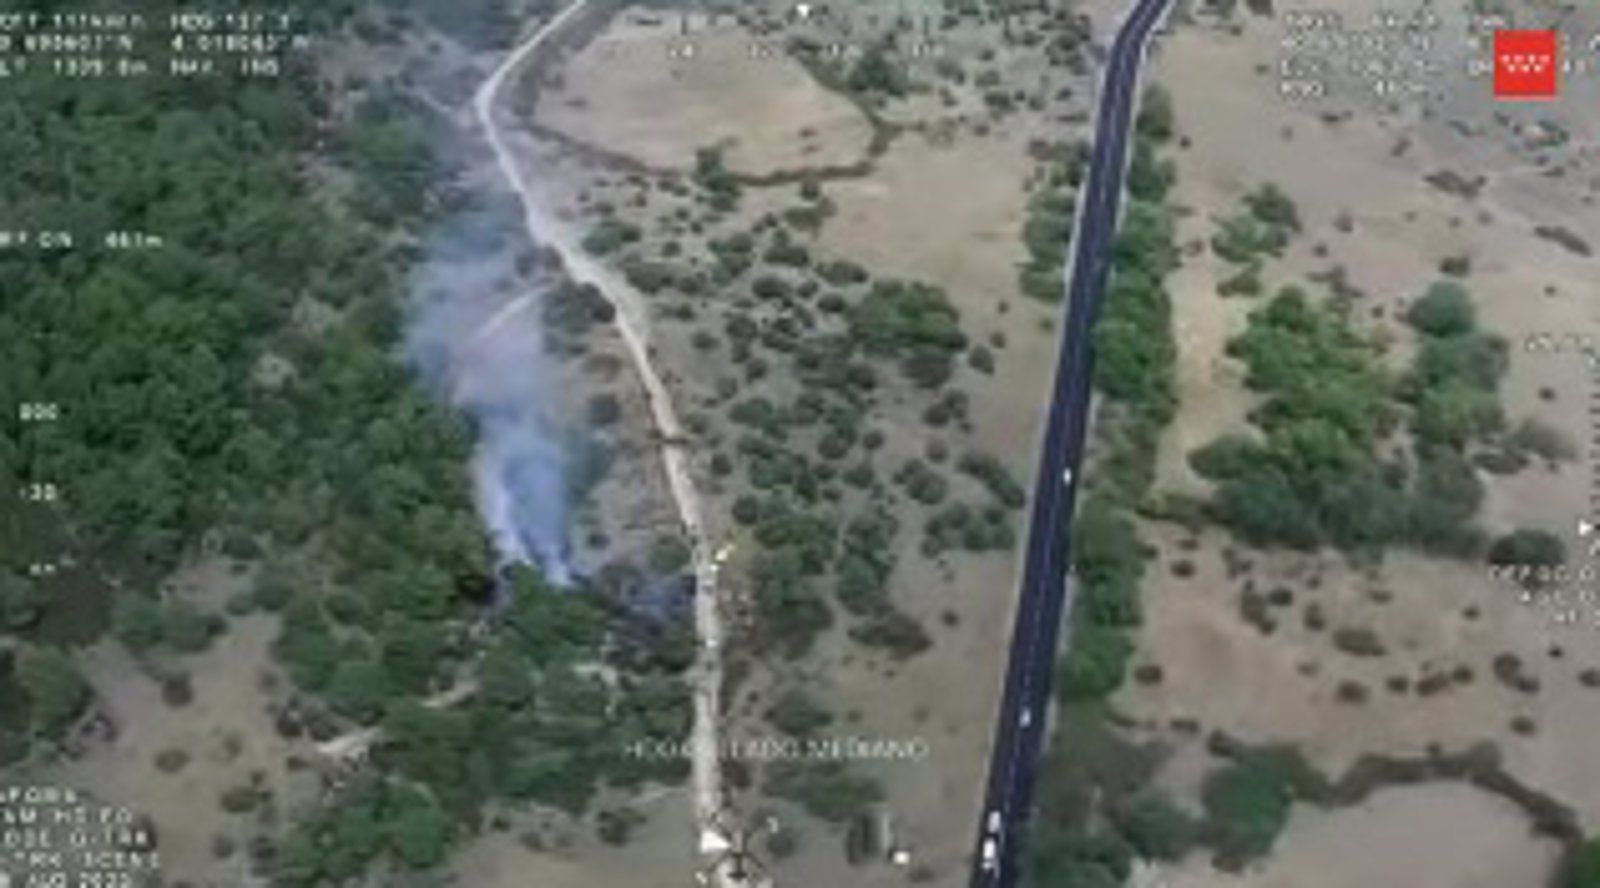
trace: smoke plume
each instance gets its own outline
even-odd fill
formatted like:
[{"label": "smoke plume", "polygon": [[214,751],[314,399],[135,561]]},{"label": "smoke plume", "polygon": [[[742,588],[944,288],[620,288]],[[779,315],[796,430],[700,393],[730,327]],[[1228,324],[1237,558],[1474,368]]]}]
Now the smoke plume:
[{"label": "smoke plume", "polygon": [[537,563],[549,581],[564,585],[571,580],[567,540],[569,463],[560,428],[551,411],[554,400],[539,318],[539,302],[530,282],[518,272],[517,245],[508,233],[521,232],[520,214],[514,201],[495,201],[452,215],[431,238],[416,279],[407,335],[407,358],[439,395],[467,413],[478,433],[472,466],[479,507],[502,564]]}]

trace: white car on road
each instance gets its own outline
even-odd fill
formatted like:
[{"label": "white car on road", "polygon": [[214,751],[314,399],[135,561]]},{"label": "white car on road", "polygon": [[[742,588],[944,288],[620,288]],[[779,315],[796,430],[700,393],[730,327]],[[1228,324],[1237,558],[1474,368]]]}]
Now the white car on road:
[{"label": "white car on road", "polygon": [[996,869],[998,861],[998,846],[996,840],[991,838],[984,840],[981,853],[983,870],[990,873]]}]

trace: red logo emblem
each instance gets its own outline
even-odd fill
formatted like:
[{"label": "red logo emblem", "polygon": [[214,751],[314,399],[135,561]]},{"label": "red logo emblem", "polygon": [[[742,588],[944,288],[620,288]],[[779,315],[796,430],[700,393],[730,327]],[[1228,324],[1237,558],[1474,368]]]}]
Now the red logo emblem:
[{"label": "red logo emblem", "polygon": [[1523,99],[1556,97],[1558,89],[1558,34],[1552,30],[1501,30],[1494,33],[1494,48],[1493,91],[1497,98]]}]

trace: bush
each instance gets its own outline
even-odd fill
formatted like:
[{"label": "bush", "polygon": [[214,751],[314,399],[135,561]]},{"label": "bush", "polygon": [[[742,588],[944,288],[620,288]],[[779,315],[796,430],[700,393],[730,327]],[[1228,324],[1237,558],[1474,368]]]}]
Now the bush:
[{"label": "bush", "polygon": [[1435,448],[1419,453],[1419,471],[1412,495],[1413,499],[1410,509],[1410,536],[1419,545],[1449,554],[1466,555],[1477,547],[1476,532],[1468,526],[1468,522],[1480,505],[1484,494],[1483,486],[1472,466],[1459,454],[1447,449]]},{"label": "bush", "polygon": [[604,256],[615,252],[624,246],[638,241],[642,233],[638,226],[610,217],[603,219],[583,238],[582,245],[585,251],[597,256]]},{"label": "bush", "polygon": [[1171,160],[1158,160],[1152,143],[1147,140],[1136,140],[1127,175],[1127,185],[1130,195],[1137,200],[1158,201],[1163,200],[1176,178],[1176,166]]},{"label": "bush", "polygon": [[1569,437],[1561,430],[1535,419],[1530,418],[1524,420],[1510,436],[1509,442],[1516,450],[1531,453],[1550,462],[1564,462],[1574,460],[1578,455],[1577,447]]},{"label": "bush", "polygon": [[972,450],[962,457],[959,467],[963,472],[982,481],[997,501],[1009,508],[1017,509],[1026,503],[1026,493],[1001,462],[991,454]]},{"label": "bush", "polygon": [[917,501],[926,505],[936,505],[943,501],[948,494],[949,485],[946,479],[920,459],[912,459],[907,461],[896,475],[894,479],[905,487],[908,495]]},{"label": "bush", "polygon": [[831,724],[835,718],[804,690],[790,689],[783,694],[769,710],[767,716],[774,726],[784,733],[799,737],[809,736]]},{"label": "bush", "polygon": [[1421,392],[1416,407],[1414,423],[1416,433],[1425,442],[1459,448],[1500,428],[1504,422],[1498,399],[1494,392],[1454,379],[1430,387]]},{"label": "bush", "polygon": [[841,824],[866,811],[869,807],[883,800],[883,790],[877,781],[857,774],[843,761],[785,761],[768,768],[766,789],[771,795],[796,801],[810,813],[830,823]]},{"label": "bush", "polygon": [[1462,254],[1446,257],[1440,261],[1439,268],[1441,273],[1458,278],[1467,276],[1471,270],[1471,259],[1469,255]]},{"label": "bush", "polygon": [[1564,888],[1600,888],[1600,839],[1591,838],[1580,846],[1571,854],[1561,883]]},{"label": "bush", "polygon": [[1242,434],[1226,434],[1191,452],[1188,459],[1191,467],[1201,476],[1214,481],[1220,481],[1247,475],[1269,457],[1263,445]]},{"label": "bush", "polygon": [[47,588],[27,578],[0,568],[0,631],[19,631],[34,626],[42,619],[49,602],[50,593]]},{"label": "bush", "polygon": [[1301,226],[1297,208],[1293,201],[1273,183],[1266,183],[1255,192],[1246,196],[1245,202],[1255,217],[1263,223],[1274,228],[1291,231],[1299,231]]},{"label": "bush", "polygon": [[1273,762],[1263,757],[1247,756],[1207,777],[1203,797],[1218,867],[1227,870],[1237,870],[1249,861],[1266,857],[1287,822],[1294,795],[1288,776]]},{"label": "bush", "polygon": [[1432,285],[1425,294],[1412,305],[1407,314],[1407,321],[1419,331],[1432,336],[1454,336],[1473,331],[1476,327],[1475,310],[1464,287],[1452,281],[1442,281]]},{"label": "bush", "polygon": [[67,729],[87,705],[90,699],[90,688],[79,672],[70,654],[58,649],[46,647],[34,647],[25,650],[17,660],[15,671],[16,682],[27,697],[29,722],[35,732],[48,736],[58,736]]},{"label": "bush", "polygon": [[1305,549],[1314,548],[1322,538],[1322,532],[1313,511],[1285,474],[1271,466],[1264,466],[1220,485],[1211,503],[1212,513],[1247,542],[1258,545],[1281,545]]},{"label": "bush", "polygon": [[1171,241],[1170,220],[1142,209],[1135,203],[1118,237],[1118,252],[1131,257],[1119,260],[1119,269],[1112,277],[1103,314],[1094,331],[1097,360],[1094,377],[1096,387],[1111,398],[1128,403],[1136,412],[1164,423],[1175,402],[1175,350],[1170,333],[1170,298],[1161,281],[1171,259],[1166,258]]},{"label": "bush", "polygon": [[904,376],[916,386],[927,389],[937,389],[949,381],[955,370],[950,352],[941,348],[920,345],[915,347],[901,360],[901,369]]},{"label": "bush", "polygon": [[1386,652],[1385,647],[1375,631],[1368,627],[1343,626],[1336,629],[1332,637],[1332,642],[1335,648],[1351,656],[1364,657],[1382,657]]},{"label": "bush", "polygon": [[789,241],[786,236],[776,238],[763,255],[764,260],[772,264],[792,266],[799,268],[807,266],[811,263],[810,252],[805,246]]},{"label": "bush", "polygon": [[134,592],[126,591],[117,596],[113,604],[112,627],[114,635],[132,651],[141,652],[161,643],[164,633],[161,607],[153,598]]},{"label": "bush", "polygon": [[739,523],[747,525],[755,524],[760,518],[762,510],[760,501],[756,497],[748,495],[742,495],[735,500],[731,508],[731,514]]},{"label": "bush", "polygon": [[1287,245],[1288,237],[1284,229],[1266,225],[1252,215],[1241,215],[1223,220],[1210,242],[1212,250],[1217,256],[1229,262],[1242,265],[1252,263],[1262,254],[1279,255]]},{"label": "bush", "polygon": [[1182,810],[1161,790],[1150,790],[1141,793],[1120,808],[1115,817],[1116,824],[1140,857],[1151,860],[1174,861],[1184,856],[1199,838],[1199,827],[1194,818]]},{"label": "bush", "polygon": [[1023,230],[1024,244],[1032,258],[1029,266],[1051,276],[1052,280],[1058,284],[1072,232],[1074,208],[1070,197],[1063,203],[1035,200],[1030,208],[1030,213]]},{"label": "bush", "polygon": [[596,427],[607,427],[617,422],[621,416],[621,407],[619,399],[614,395],[607,392],[590,397],[588,408],[589,422]]},{"label": "bush", "polygon": [[1073,533],[1073,567],[1080,582],[1091,586],[1137,577],[1142,574],[1146,556],[1145,550],[1139,539],[1132,519],[1117,509],[1103,497],[1090,496],[1079,510]]},{"label": "bush", "polygon": [[1055,267],[1041,267],[1029,265],[1024,267],[1019,276],[1019,287],[1024,294],[1043,302],[1058,302],[1063,298],[1064,288],[1060,269]]},{"label": "bush", "polygon": [[707,194],[712,208],[721,211],[728,211],[736,207],[741,190],[737,180],[726,168],[722,149],[719,147],[697,148],[694,178],[696,182]]},{"label": "bush", "polygon": [[853,339],[870,352],[883,355],[898,355],[918,346],[949,353],[958,352],[966,347],[967,341],[959,326],[959,315],[941,289],[921,284],[882,280],[875,282],[867,295],[849,311],[850,332]]},{"label": "bush", "polygon": [[1007,550],[1015,545],[1015,535],[1002,508],[990,508],[979,511],[963,503],[953,503],[929,519],[925,527],[926,537],[924,546],[929,555],[955,548],[977,552]]},{"label": "bush", "polygon": [[993,373],[995,369],[995,362],[994,353],[988,347],[981,345],[976,345],[968,352],[968,364],[975,370],[987,375]]},{"label": "bush", "polygon": [[1494,390],[1507,369],[1508,359],[1506,343],[1494,337],[1475,333],[1444,337],[1426,337],[1422,343],[1411,371],[1411,384],[1422,391],[1455,381],[1486,390]]},{"label": "bush", "polygon": [[326,694],[330,705],[339,714],[363,724],[373,724],[381,717],[391,698],[391,692],[382,666],[375,660],[364,658],[342,660],[333,673]]},{"label": "bush", "polygon": [[214,633],[214,625],[211,619],[191,603],[180,599],[169,602],[162,610],[162,639],[175,650],[187,653],[199,652],[209,646]]},{"label": "bush", "polygon": [[883,45],[874,45],[862,54],[849,72],[846,83],[852,91],[865,94],[884,94],[896,97],[904,96],[910,84],[904,69]]},{"label": "bush", "polygon": [[1261,262],[1252,259],[1248,264],[1234,274],[1220,281],[1217,288],[1219,295],[1226,296],[1255,296],[1260,294],[1263,287],[1261,279]]},{"label": "bush", "polygon": [[688,543],[676,534],[665,534],[656,537],[651,546],[648,559],[651,569],[660,574],[674,574],[686,568],[692,559],[692,552]]},{"label": "bush", "polygon": [[885,649],[894,659],[908,659],[925,651],[932,646],[932,640],[919,621],[896,609],[884,609],[869,617],[865,622],[851,630],[849,636],[863,646]]},{"label": "bush", "polygon": [[899,524],[886,510],[874,509],[860,515],[851,520],[839,542],[841,550],[835,565],[836,593],[841,604],[852,613],[865,615],[878,612],[886,603],[886,584],[895,564],[894,540]]},{"label": "bush", "polygon": [[1096,699],[1106,697],[1120,687],[1125,677],[1126,663],[1133,653],[1134,645],[1126,633],[1119,629],[1082,623],[1074,625],[1068,652],[1060,667],[1059,684],[1062,696],[1069,701]]},{"label": "bush", "polygon": [[621,266],[627,281],[644,294],[653,295],[668,287],[675,286],[679,280],[679,271],[673,266],[667,263],[647,260],[634,256],[623,259]]},{"label": "bush", "polygon": [[1378,348],[1354,329],[1345,313],[1335,305],[1313,303],[1301,289],[1286,286],[1265,307],[1251,313],[1246,332],[1228,343],[1228,353],[1246,362],[1248,386],[1271,397],[1260,413],[1261,424],[1269,430],[1296,420],[1318,420],[1332,425],[1353,444],[1366,444],[1392,413],[1387,403],[1393,388],[1378,359]]},{"label": "bush", "polygon": [[846,260],[839,260],[820,264],[816,268],[816,273],[826,282],[835,286],[843,286],[866,282],[870,278],[865,268],[856,263]]},{"label": "bush", "polygon": [[1142,97],[1136,120],[1136,130],[1139,135],[1161,142],[1169,141],[1174,132],[1175,116],[1171,96],[1166,90],[1158,85],[1152,85],[1146,89]]},{"label": "bush", "polygon": [[646,821],[646,816],[629,807],[601,810],[597,816],[597,836],[605,844],[617,847],[627,845],[632,836],[634,829]]},{"label": "bush", "polygon": [[[1252,416],[1265,438],[1227,435],[1190,454],[1196,472],[1218,483],[1207,511],[1249,543],[1310,548],[1324,544],[1374,553],[1398,539],[1456,556],[1474,551],[1480,541],[1470,522],[1483,496],[1482,484],[1464,453],[1466,445],[1499,429],[1502,417],[1494,390],[1505,356],[1496,341],[1464,327],[1456,292],[1436,287],[1417,321],[1430,329],[1451,331],[1445,338],[1424,333],[1415,368],[1402,385],[1395,385],[1384,372],[1375,346],[1356,332],[1338,303],[1313,304],[1298,288],[1285,288],[1265,307],[1252,313],[1247,331],[1229,343],[1229,353],[1247,363],[1247,384],[1267,397]],[[1409,480],[1405,461],[1382,462],[1378,447],[1402,398],[1412,403],[1416,471]]]},{"label": "bush", "polygon": [[769,640],[789,656],[802,656],[809,650],[817,635],[833,623],[832,612],[813,588],[812,578],[821,570],[800,546],[783,546],[764,550],[753,559],[750,572],[758,617]]},{"label": "bush", "polygon": [[1560,537],[1546,531],[1533,529],[1518,529],[1495,540],[1488,550],[1487,561],[1496,566],[1513,567],[1553,568],[1564,564],[1567,559],[1565,545]]}]

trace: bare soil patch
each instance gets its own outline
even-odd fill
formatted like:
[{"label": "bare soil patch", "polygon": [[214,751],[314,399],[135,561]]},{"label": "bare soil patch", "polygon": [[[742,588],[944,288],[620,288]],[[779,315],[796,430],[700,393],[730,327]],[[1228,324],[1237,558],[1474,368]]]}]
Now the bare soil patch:
[{"label": "bare soil patch", "polygon": [[[269,648],[277,632],[277,619],[266,615],[232,619],[229,630],[208,651],[181,660],[192,686],[193,700],[178,710],[163,700],[162,687],[118,645],[108,642],[88,652],[82,660],[100,705],[116,728],[116,738],[91,744],[80,758],[59,763],[50,778],[149,817],[155,822],[166,879],[206,886],[235,886],[243,884],[248,841],[317,797],[322,785],[309,739],[285,739],[276,728],[274,713],[292,691],[288,678],[275,668]],[[250,812],[229,813],[221,806],[224,794],[254,787],[257,801]],[[183,764],[167,771],[158,762],[181,756]]]},{"label": "bare soil patch", "polygon": [[686,34],[677,15],[632,10],[617,16],[597,38],[575,54],[543,85],[536,121],[569,136],[619,152],[656,168],[692,168],[697,148],[726,144],[728,166],[736,172],[759,174],[803,166],[847,165],[864,158],[872,135],[870,123],[848,100],[821,87],[771,38],[753,33],[725,14],[710,22],[702,15],[689,16]]}]

